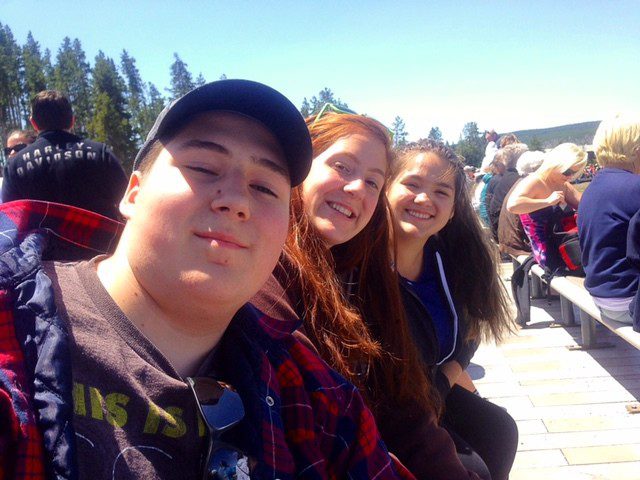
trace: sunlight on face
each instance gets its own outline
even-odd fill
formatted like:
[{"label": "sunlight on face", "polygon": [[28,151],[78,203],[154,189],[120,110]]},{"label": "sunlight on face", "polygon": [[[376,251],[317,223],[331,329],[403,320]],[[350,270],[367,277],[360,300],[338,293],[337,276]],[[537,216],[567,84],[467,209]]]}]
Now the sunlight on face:
[{"label": "sunlight on face", "polygon": [[290,180],[280,147],[273,135],[261,124],[247,117],[227,112],[210,112],[197,116],[163,147],[149,171],[134,188],[130,186],[123,203],[123,212],[129,219],[127,227],[132,232],[128,255],[136,279],[161,303],[168,303],[181,296],[176,293],[183,291],[191,300],[239,307],[257,292],[275,266],[287,234],[290,193]]},{"label": "sunlight on face", "polygon": [[409,160],[404,170],[397,177],[390,186],[387,193],[387,197],[394,216],[396,233],[399,244],[405,241],[420,242],[424,244],[431,236],[436,234],[445,227],[454,214],[455,192],[455,177],[449,163],[432,152],[427,152],[420,154]]},{"label": "sunlight on face", "polygon": [[311,171],[301,187],[305,212],[318,233],[329,247],[347,242],[363,230],[373,215],[384,183],[387,167],[387,159],[384,145],[378,140],[359,134],[355,134],[340,139],[313,160]]}]

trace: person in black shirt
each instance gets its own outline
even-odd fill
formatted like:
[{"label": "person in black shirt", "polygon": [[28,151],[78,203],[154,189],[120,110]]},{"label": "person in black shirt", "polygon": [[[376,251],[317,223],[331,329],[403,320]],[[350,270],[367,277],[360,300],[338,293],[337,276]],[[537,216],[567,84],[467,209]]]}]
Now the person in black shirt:
[{"label": "person in black shirt", "polygon": [[516,167],[517,161],[524,152],[528,150],[527,145],[520,143],[515,143],[506,146],[500,150],[501,154],[499,157],[504,166],[504,173],[492,180],[493,186],[490,182],[491,194],[492,194],[488,204],[488,212],[492,234],[496,240],[497,238],[498,227],[501,208],[507,194],[520,177]]},{"label": "person in black shirt", "polygon": [[104,144],[84,139],[71,133],[74,122],[73,112],[68,99],[58,91],[46,90],[37,94],[32,101],[31,124],[38,134],[36,141],[23,149],[9,160],[4,167],[4,179],[2,187],[2,197],[5,202],[22,199],[42,200],[71,205],[95,212],[114,219],[120,219],[118,205],[127,185],[127,177],[119,161]]}]

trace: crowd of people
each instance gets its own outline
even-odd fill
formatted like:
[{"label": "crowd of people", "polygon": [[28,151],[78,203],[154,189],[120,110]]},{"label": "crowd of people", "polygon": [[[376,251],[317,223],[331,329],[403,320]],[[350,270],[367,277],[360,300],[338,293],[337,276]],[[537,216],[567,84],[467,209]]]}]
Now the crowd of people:
[{"label": "crowd of people", "polygon": [[[581,195],[569,182],[583,170],[587,155],[574,145],[561,145],[549,153],[531,152],[514,136],[487,132],[487,150],[481,173],[474,173],[448,146],[434,140],[396,152],[388,128],[370,117],[328,108],[305,120],[286,98],[268,86],[245,80],[224,80],[200,86],[167,107],[158,117],[136,158],[129,180],[107,146],[74,136],[72,107],[61,93],[48,91],[34,97],[31,122],[38,137],[21,132],[10,134],[0,208],[2,281],[0,338],[5,357],[0,363],[0,406],[0,468],[10,478],[317,478],[507,479],[519,444],[516,424],[507,411],[480,397],[467,368],[481,340],[500,340],[513,329],[508,297],[498,272],[499,253],[526,252],[528,247],[541,263],[551,263],[551,247],[545,244],[548,211],[563,203],[582,209]],[[603,173],[617,169],[628,175],[627,154],[640,167],[640,138],[617,140],[603,121],[602,156],[604,191],[612,193],[612,183],[631,181]],[[585,272],[600,271],[593,259],[605,239],[601,215],[631,218],[631,205],[609,210],[580,217],[580,227],[598,232],[598,239],[584,239]],[[601,271],[590,284],[602,299],[629,298],[633,286],[602,286],[610,274]],[[624,302],[602,301],[612,311]]]},{"label": "crowd of people", "polygon": [[[491,231],[503,254],[514,256],[529,254],[552,275],[576,275],[585,277],[585,286],[604,317],[632,325],[635,312],[635,297],[638,291],[638,272],[635,254],[639,240],[633,218],[640,208],[640,119],[623,115],[601,122],[592,141],[596,163],[589,163],[589,152],[574,144],[564,143],[547,152],[529,152],[524,144],[501,144],[501,148],[492,150],[491,140],[487,148],[487,155],[493,155],[493,159],[486,163],[488,173],[478,175],[475,204],[480,216]],[[578,183],[586,178],[591,181],[586,188]],[[636,321],[633,327],[640,332],[640,322]],[[487,132],[487,140],[493,139],[493,132]]]}]

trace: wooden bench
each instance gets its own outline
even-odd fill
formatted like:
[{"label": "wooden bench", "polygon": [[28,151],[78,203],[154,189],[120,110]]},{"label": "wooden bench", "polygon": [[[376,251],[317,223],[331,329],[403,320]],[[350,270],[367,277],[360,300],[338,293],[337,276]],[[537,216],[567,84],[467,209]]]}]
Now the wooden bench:
[{"label": "wooden bench", "polygon": [[[570,326],[575,325],[574,304],[580,311],[580,318],[582,341],[582,348],[586,349],[604,347],[609,345],[596,342],[596,321],[600,323],[635,347],[640,349],[640,333],[634,331],[631,325],[618,322],[602,316],[592,297],[584,286],[584,278],[567,276],[567,277],[558,276],[552,278],[549,287],[560,295],[562,320],[564,324]],[[544,269],[536,264],[531,267],[531,290],[533,299],[542,297],[542,284],[546,283],[544,279]],[[522,263],[527,257],[523,255],[514,259],[514,265]]]}]

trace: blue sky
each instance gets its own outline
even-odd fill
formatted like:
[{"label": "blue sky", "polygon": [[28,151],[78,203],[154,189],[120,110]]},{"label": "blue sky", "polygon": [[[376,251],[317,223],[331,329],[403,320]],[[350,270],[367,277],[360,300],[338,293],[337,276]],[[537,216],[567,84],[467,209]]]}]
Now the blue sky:
[{"label": "blue sky", "polygon": [[299,106],[304,98],[315,94],[326,86],[358,112],[366,113],[390,125],[397,114],[404,119],[410,140],[426,136],[431,126],[439,126],[447,139],[456,141],[465,122],[476,121],[481,129],[494,128],[500,132],[601,119],[617,111],[640,111],[640,2],[634,1],[418,1],[282,1],[278,2],[220,1],[84,1],[80,2],[0,0],[0,22],[9,25],[21,45],[31,30],[36,40],[55,54],[64,36],[79,37],[91,63],[99,49],[116,60],[125,47],[136,60],[144,80],[154,82],[162,92],[168,85],[173,52],[178,52],[195,77],[201,71],[207,80],[216,80],[223,72],[230,78],[250,78],[276,87]]}]

